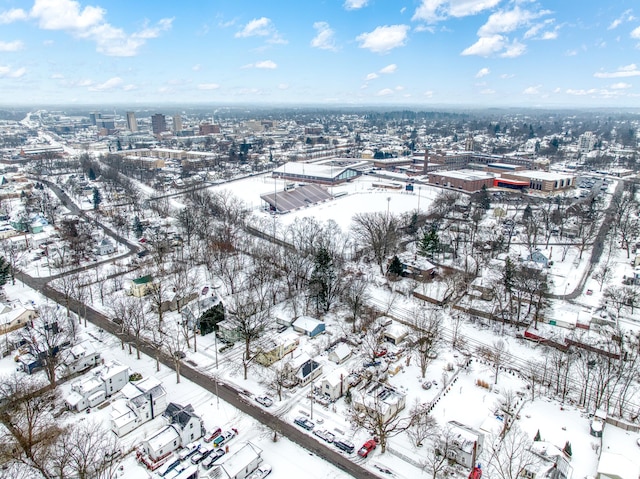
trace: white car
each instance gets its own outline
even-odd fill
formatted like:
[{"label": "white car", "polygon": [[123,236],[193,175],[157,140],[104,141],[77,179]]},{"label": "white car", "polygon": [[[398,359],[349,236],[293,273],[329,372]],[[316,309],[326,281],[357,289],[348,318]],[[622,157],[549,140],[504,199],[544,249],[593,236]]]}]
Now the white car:
[{"label": "white car", "polygon": [[266,396],[259,396],[255,398],[256,402],[266,407],[269,407],[273,404],[273,400],[270,398]]},{"label": "white car", "polygon": [[268,464],[264,463],[263,463],[250,475],[249,475],[247,479],[262,479],[264,478],[271,473],[272,469],[272,466]]}]

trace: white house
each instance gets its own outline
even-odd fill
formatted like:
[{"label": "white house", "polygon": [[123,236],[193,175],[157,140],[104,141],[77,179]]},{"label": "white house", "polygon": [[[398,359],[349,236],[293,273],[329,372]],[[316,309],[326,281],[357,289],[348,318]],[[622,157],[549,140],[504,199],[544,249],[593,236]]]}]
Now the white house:
[{"label": "white house", "polygon": [[168,455],[172,452],[178,449],[182,445],[181,441],[181,437],[177,429],[172,424],[164,427],[151,437],[143,441],[142,446],[144,450],[152,461],[157,461]]},{"label": "white house", "polygon": [[321,321],[311,317],[307,316],[301,316],[292,323],[294,330],[300,333],[302,333],[310,337],[314,337],[319,334],[323,333],[325,330],[325,323]]},{"label": "white house", "polygon": [[98,243],[94,251],[98,255],[108,255],[114,253],[116,250],[115,246],[110,239],[105,237]]},{"label": "white house", "polygon": [[67,350],[63,351],[62,356],[62,360],[64,371],[62,375],[67,376],[80,372],[86,371],[86,370],[96,366],[101,362],[101,356],[100,352],[96,351],[95,347],[90,341],[84,341]]},{"label": "white house", "polygon": [[482,451],[484,438],[484,434],[476,430],[462,424],[456,421],[449,421],[447,425],[450,442],[448,453],[449,459],[465,467],[470,468],[474,466],[473,461],[475,457],[479,456]]},{"label": "white house", "polygon": [[71,410],[81,411],[89,407],[93,407],[102,402],[108,397],[121,390],[128,381],[129,375],[129,368],[116,361],[113,361],[98,368],[90,375],[73,383],[71,387],[71,392],[65,401]]},{"label": "white house", "polygon": [[304,386],[322,374],[322,365],[315,361],[306,353],[302,353],[295,357],[293,359],[285,364],[288,371],[288,379],[290,383],[296,384]]},{"label": "white house", "polygon": [[201,418],[195,414],[193,407],[190,404],[184,407],[176,403],[169,403],[162,416],[178,431],[181,439],[182,445],[188,444],[199,439],[204,435],[205,431]]},{"label": "white house", "polygon": [[249,442],[232,454],[224,455],[211,472],[209,478],[232,479],[246,479],[252,472],[256,470],[262,461],[261,455],[263,450]]},{"label": "white house", "polygon": [[344,367],[340,367],[329,373],[321,380],[320,388],[323,395],[324,395],[333,401],[343,396],[347,392],[349,384],[348,379],[349,373]]},{"label": "white house", "polygon": [[394,388],[386,384],[378,382],[371,389],[361,389],[357,392],[352,394],[352,401],[353,407],[357,410],[362,410],[375,411],[386,421],[392,418],[406,406],[406,395],[398,391]]},{"label": "white house", "polygon": [[16,305],[13,308],[5,307],[0,316],[0,334],[4,334],[22,327],[29,321],[36,318],[38,314],[33,308]]},{"label": "white house", "polygon": [[397,322],[393,322],[384,328],[383,335],[383,339],[396,345],[400,343],[405,339],[408,334],[407,328],[403,325]]},{"label": "white house", "polygon": [[329,353],[328,358],[331,361],[337,364],[341,364],[351,357],[352,352],[349,346],[345,343],[341,342]]},{"label": "white house", "polygon": [[150,377],[137,382],[129,382],[121,391],[121,398],[113,402],[111,414],[111,429],[118,437],[122,437],[138,427],[142,424],[147,422],[164,413],[167,407],[166,391],[158,379]]}]

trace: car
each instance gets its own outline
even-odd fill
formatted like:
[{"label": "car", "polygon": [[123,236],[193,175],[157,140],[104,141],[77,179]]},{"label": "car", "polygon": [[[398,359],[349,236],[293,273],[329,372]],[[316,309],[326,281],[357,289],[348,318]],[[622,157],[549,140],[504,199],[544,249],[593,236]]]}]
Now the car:
[{"label": "car", "polygon": [[213,451],[201,464],[205,469],[210,469],[214,464],[217,461],[223,456],[225,455],[225,450],[221,448],[218,448]]},{"label": "car", "polygon": [[188,444],[179,452],[178,457],[181,461],[186,459],[190,457],[198,451],[201,445],[195,442],[193,443]]},{"label": "car", "polygon": [[233,428],[232,429],[221,434],[213,440],[213,443],[214,447],[218,447],[224,444],[237,435],[237,430]]},{"label": "car", "polygon": [[316,430],[312,433],[320,438],[329,443],[333,442],[335,438],[334,434],[326,430]]},{"label": "car", "polygon": [[593,293],[594,292],[590,289],[589,288],[586,292],[587,295],[592,295]]},{"label": "car", "polygon": [[363,367],[367,368],[368,367],[376,367],[380,365],[382,363],[379,361],[372,361],[368,362],[365,362],[363,365]]},{"label": "car", "polygon": [[368,457],[369,453],[376,448],[377,444],[377,442],[373,439],[371,439],[366,441],[363,445],[358,451],[357,455],[364,458]]},{"label": "car", "polygon": [[378,358],[385,356],[387,353],[387,349],[380,349],[382,350],[375,351],[374,354],[375,357]]},{"label": "car", "polygon": [[350,454],[354,452],[355,446],[351,442],[347,440],[342,439],[340,440],[334,441],[333,444],[338,448]]},{"label": "car", "polygon": [[206,448],[200,448],[196,453],[191,456],[190,461],[195,465],[199,464],[207,458],[208,456],[214,452],[214,448],[210,448],[204,447]]},{"label": "car", "polygon": [[270,398],[266,396],[259,396],[255,397],[256,402],[266,407],[271,407],[269,406],[273,405],[273,400]]},{"label": "car", "polygon": [[299,417],[294,420],[295,424],[305,429],[310,431],[311,430],[315,427],[314,423],[308,419],[304,417]]},{"label": "car", "polygon": [[271,473],[272,469],[272,466],[268,464],[264,463],[263,463],[251,474],[246,478],[249,479],[262,479],[264,478]]},{"label": "car", "polygon": [[422,388],[426,390],[428,390],[432,387],[432,383],[431,381],[427,381],[423,383],[422,384]]},{"label": "car", "polygon": [[204,441],[208,443],[212,441],[221,434],[222,430],[219,427],[214,429],[211,433],[207,433],[204,438]]},{"label": "car", "polygon": [[204,295],[206,295],[208,293],[209,289],[209,288],[210,287],[206,286],[204,287],[203,288],[201,294]]}]

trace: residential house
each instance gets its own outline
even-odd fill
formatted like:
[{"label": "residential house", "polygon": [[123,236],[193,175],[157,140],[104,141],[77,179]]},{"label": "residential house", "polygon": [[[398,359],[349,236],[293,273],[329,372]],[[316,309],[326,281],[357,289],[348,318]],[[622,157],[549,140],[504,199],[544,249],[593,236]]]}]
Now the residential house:
[{"label": "residential house", "polygon": [[246,479],[251,473],[257,469],[262,461],[262,450],[248,441],[245,445],[232,454],[224,455],[216,464],[209,477],[219,479]]},{"label": "residential house", "polygon": [[341,342],[329,353],[328,358],[331,361],[337,364],[342,364],[351,357],[352,353],[351,349],[345,342]]},{"label": "residential house", "polygon": [[23,327],[26,323],[36,318],[38,314],[36,310],[29,306],[15,305],[12,308],[5,306],[0,314],[0,334],[5,334]]},{"label": "residential house", "polygon": [[406,405],[406,395],[386,384],[379,382],[368,389],[363,388],[352,394],[352,401],[353,407],[357,410],[367,410],[371,412],[377,412],[384,421],[388,421],[399,413]]},{"label": "residential house", "polygon": [[128,366],[125,366],[116,361],[111,361],[92,372],[92,374],[73,383],[71,387],[71,392],[66,400],[67,405],[71,410],[81,411],[89,407],[93,407],[102,402],[108,397],[121,390],[128,381],[130,371]]},{"label": "residential house", "polygon": [[301,316],[292,323],[294,330],[300,333],[302,333],[312,338],[324,332],[325,332],[325,323],[314,318],[306,316]]},{"label": "residential house", "polygon": [[256,362],[267,367],[279,360],[283,358],[288,354],[294,351],[299,345],[299,336],[293,332],[282,336],[277,336],[273,338],[265,340],[263,344],[260,345],[261,351],[256,356]]},{"label": "residential house", "polygon": [[549,267],[549,259],[544,254],[539,251],[535,251],[530,254],[530,255],[526,257],[525,261],[530,261],[539,265],[542,267],[547,268]]},{"label": "residential house", "polygon": [[228,318],[217,323],[218,331],[216,333],[221,340],[228,343],[233,343],[239,340],[241,337],[236,325],[235,322]]},{"label": "residential house", "polygon": [[634,461],[621,454],[608,452],[602,452],[598,465],[596,479],[637,479],[640,475],[640,466],[637,461]]},{"label": "residential house", "polygon": [[537,461],[532,461],[523,467],[522,476],[527,479],[566,479],[571,477],[572,471],[569,461],[563,452],[557,447],[550,443],[543,441],[535,441],[532,445],[530,451],[537,457]]},{"label": "residential house", "polygon": [[204,429],[200,417],[195,414],[191,405],[183,406],[170,402],[162,416],[170,423],[151,437],[143,441],[142,446],[143,449],[152,461],[158,461],[177,449],[201,438],[204,433]]},{"label": "residential house", "polygon": [[113,402],[111,414],[111,429],[118,437],[122,437],[143,424],[163,414],[167,407],[166,391],[159,380],[153,377],[149,377],[139,381],[134,382],[130,382],[122,389],[120,398]]},{"label": "residential house", "polygon": [[296,385],[304,386],[310,383],[314,379],[322,374],[322,365],[315,361],[306,353],[302,353],[288,362],[287,362],[285,366],[288,372],[287,377],[288,382],[291,386]]},{"label": "residential house", "polygon": [[63,352],[62,355],[62,362],[64,370],[61,376],[70,376],[70,375],[85,371],[98,365],[101,361],[101,356],[100,352],[96,351],[95,346],[89,341],[84,341]]},{"label": "residential house", "polygon": [[116,248],[114,244],[110,239],[105,237],[99,242],[94,250],[95,254],[102,256],[111,254],[115,252]]},{"label": "residential house", "polygon": [[[470,468],[474,466],[474,460],[479,456],[482,451],[484,438],[484,434],[476,430],[462,424],[456,421],[449,421],[447,424],[448,431],[447,435],[450,442],[447,453],[449,459],[466,468]],[[446,438],[440,437],[440,448]]]},{"label": "residential house", "polygon": [[136,297],[142,297],[148,294],[152,291],[154,287],[154,283],[152,275],[147,275],[131,280],[130,285],[127,293]]},{"label": "residential house", "polygon": [[347,391],[349,387],[349,372],[343,367],[339,367],[330,373],[326,374],[320,384],[320,389],[322,394],[332,401],[336,400],[343,396]]}]

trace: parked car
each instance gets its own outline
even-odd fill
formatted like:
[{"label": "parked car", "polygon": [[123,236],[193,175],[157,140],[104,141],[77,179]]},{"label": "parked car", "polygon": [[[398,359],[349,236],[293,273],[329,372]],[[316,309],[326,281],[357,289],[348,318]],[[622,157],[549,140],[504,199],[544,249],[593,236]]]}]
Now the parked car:
[{"label": "parked car", "polygon": [[380,349],[382,350],[375,351],[374,354],[375,357],[378,358],[385,356],[387,353],[387,349]]},{"label": "parked car", "polygon": [[262,463],[254,472],[247,477],[247,479],[262,479],[264,478],[271,473],[272,469],[272,466],[268,464],[264,463]]},{"label": "parked car", "polygon": [[192,463],[196,465],[201,463],[203,461],[210,455],[214,452],[214,448],[210,448],[204,447],[206,448],[200,448],[196,453],[192,455],[190,459]]},{"label": "parked car", "polygon": [[294,420],[294,423],[303,428],[307,430],[311,430],[314,428],[315,424],[309,420],[303,417],[299,417]]},{"label": "parked car", "polygon": [[207,433],[204,438],[204,441],[208,443],[212,441],[221,434],[222,430],[219,427],[214,429],[211,433]]},{"label": "parked car", "polygon": [[270,398],[266,396],[259,396],[255,398],[256,402],[266,407],[271,407],[269,406],[273,405],[273,400]]},{"label": "parked car", "polygon": [[355,446],[349,441],[342,439],[340,440],[334,441],[333,444],[338,448],[350,454],[354,452]]},{"label": "parked car", "polygon": [[237,430],[233,429],[232,430],[226,431],[214,439],[213,442],[214,447],[218,447],[224,444],[234,437],[236,434],[237,436]]},{"label": "parked car", "polygon": [[422,388],[426,390],[429,390],[432,386],[432,382],[430,381],[424,381],[426,382],[422,383]]},{"label": "parked car", "polygon": [[370,439],[365,442],[362,447],[358,450],[358,454],[359,456],[364,458],[368,457],[369,453],[376,448],[377,444],[377,443],[374,439]]},{"label": "parked car", "polygon": [[185,460],[190,457],[198,451],[200,447],[200,444],[195,442],[187,445],[179,452],[178,456],[180,460]]},{"label": "parked car", "polygon": [[312,433],[320,438],[329,443],[333,442],[335,438],[334,434],[326,430],[316,430]]},{"label": "parked car", "polygon": [[225,455],[225,450],[221,448],[217,448],[219,449],[216,449],[203,461],[201,465],[206,469],[210,469],[214,464],[217,461],[223,456]]}]

